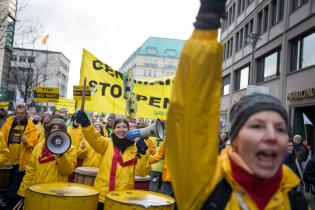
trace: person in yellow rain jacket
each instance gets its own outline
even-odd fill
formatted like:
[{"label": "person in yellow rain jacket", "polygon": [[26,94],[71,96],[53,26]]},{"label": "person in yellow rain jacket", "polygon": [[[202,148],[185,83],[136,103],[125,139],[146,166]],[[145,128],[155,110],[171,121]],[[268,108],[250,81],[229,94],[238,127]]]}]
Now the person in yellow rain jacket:
[{"label": "person in yellow rain jacket", "polygon": [[47,126],[52,117],[50,112],[44,112],[42,116],[41,117],[40,121],[37,125],[37,127],[39,134],[39,138],[38,142],[44,142],[45,140],[45,129]]},{"label": "person in yellow rain jacket", "polygon": [[[85,167],[99,167],[100,160],[101,158],[101,154],[97,153],[90,145],[86,140],[82,140],[81,143],[80,148],[78,154],[78,158],[79,158],[83,159],[83,163],[82,166]],[[102,122],[98,121],[95,121],[93,124],[95,128],[101,135],[102,136],[104,136],[104,130]]]},{"label": "person in yellow rain jacket", "polygon": [[[161,187],[161,192],[164,194],[175,197],[174,196],[174,195],[171,183],[170,176],[169,172],[168,167],[165,161],[163,163],[162,179],[163,183]],[[158,150],[156,154],[154,155],[150,155],[150,161],[149,159],[150,164],[154,164],[160,161],[164,160],[165,156],[165,142],[163,141],[160,145]]]},{"label": "person in yellow rain jacket", "polygon": [[72,144],[75,148],[78,154],[80,147],[81,142],[83,139],[83,137],[79,123],[77,121],[76,117],[76,113],[74,113],[71,118],[72,122],[72,125],[68,126],[67,131],[71,138]]},{"label": "person in yellow rain jacket", "polygon": [[19,199],[16,193],[19,187],[21,182],[24,175],[25,167],[30,157],[32,151],[34,147],[38,141],[38,134],[37,129],[33,123],[31,119],[27,114],[25,105],[17,105],[16,110],[16,115],[8,118],[7,119],[6,123],[2,126],[1,131],[3,135],[3,139],[8,146],[9,150],[9,162],[13,167],[10,171],[10,177],[9,186],[6,192],[6,196],[7,196],[11,206],[15,206]]},{"label": "person in yellow rain jacket", "polygon": [[[72,145],[67,152],[60,156],[57,156],[51,153],[47,148],[44,141],[37,144],[32,153],[29,162],[28,161],[26,172],[20,187],[18,191],[18,195],[25,198],[27,188],[33,184],[55,182],[67,182],[68,178],[68,175],[72,173],[75,167],[76,163],[76,153],[75,149]],[[63,119],[53,118],[49,123],[45,130],[45,135],[46,139],[50,133],[54,131],[59,130],[66,132],[66,125]]]},{"label": "person in yellow rain jacket", "polygon": [[2,167],[6,165],[9,159],[9,150],[5,141],[4,141],[2,133],[0,131],[0,167]]},{"label": "person in yellow rain jacket", "polygon": [[134,179],[135,175],[142,176],[146,176],[150,170],[148,153],[147,147],[143,139],[139,141],[135,145],[135,142],[128,139],[125,136],[129,128],[128,120],[121,118],[119,118],[114,121],[113,128],[113,132],[110,139],[102,137],[91,124],[86,114],[80,110],[77,114],[77,121],[81,124],[84,137],[90,144],[96,152],[102,154],[99,170],[94,185],[95,188],[100,191],[98,209],[104,209],[105,196],[111,191],[118,190],[134,189]]},{"label": "person in yellow rain jacket", "polygon": [[171,180],[179,210],[219,209],[232,210],[271,210],[308,209],[307,201],[292,191],[300,182],[297,176],[287,167],[283,163],[288,142],[288,123],[286,111],[279,100],[269,95],[259,94],[249,95],[241,98],[239,102],[235,103],[230,111],[230,135],[231,145],[218,156],[218,143],[219,121],[222,73],[222,46],[217,40],[218,30],[220,23],[220,18],[225,14],[225,0],[201,0],[201,6],[194,25],[195,29],[191,36],[184,45],[175,77],[167,120],[165,146],[165,157],[169,167]]}]

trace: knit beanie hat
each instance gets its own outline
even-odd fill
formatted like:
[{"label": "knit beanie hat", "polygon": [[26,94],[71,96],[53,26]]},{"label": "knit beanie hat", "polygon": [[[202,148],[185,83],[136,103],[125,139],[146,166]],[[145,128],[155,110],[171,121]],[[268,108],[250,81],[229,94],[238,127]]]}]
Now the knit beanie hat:
[{"label": "knit beanie hat", "polygon": [[270,95],[264,94],[255,93],[255,94],[248,95],[243,97],[237,102],[232,106],[229,119],[231,124],[231,127],[229,135],[231,140],[233,141],[237,135],[239,131],[248,119],[252,115],[258,112],[265,111],[275,111],[279,113],[285,122],[288,128],[288,118],[286,110],[278,99]]},{"label": "knit beanie hat", "polygon": [[55,125],[59,125],[61,128],[61,130],[67,132],[67,127],[64,120],[59,118],[53,118],[48,124],[48,125],[45,129],[45,137],[47,138],[48,135],[50,131],[52,126]]}]

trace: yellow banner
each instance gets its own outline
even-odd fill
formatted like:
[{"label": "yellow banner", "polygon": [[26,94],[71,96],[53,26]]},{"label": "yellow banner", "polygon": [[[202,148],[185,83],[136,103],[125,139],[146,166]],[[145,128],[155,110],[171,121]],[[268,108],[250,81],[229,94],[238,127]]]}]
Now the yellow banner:
[{"label": "yellow banner", "polygon": [[[74,100],[82,100],[82,96],[83,86],[73,86],[73,96]],[[90,86],[87,86],[86,89],[85,96],[85,100],[90,101],[91,99],[91,90]]]},{"label": "yellow banner", "polygon": [[45,87],[37,86],[35,89],[35,101],[38,102],[48,102],[57,103],[59,99],[59,88],[51,87]]},{"label": "yellow banner", "polygon": [[[91,101],[85,101],[85,110],[90,111],[109,113],[113,113],[121,115],[125,115],[126,111],[126,102],[124,98],[123,80],[123,76],[121,72],[116,71],[106,64],[84,49],[83,52],[80,77],[80,85],[83,85],[84,77],[87,77],[87,85],[91,87],[92,91]],[[152,80],[140,81],[134,80],[133,94],[135,94],[137,102],[137,111],[135,116],[138,118],[143,118],[160,119],[165,120],[167,115],[171,91],[173,84],[173,77],[169,77]]]},{"label": "yellow banner", "polygon": [[66,112],[71,114],[75,113],[75,100],[73,99],[68,99],[61,97],[59,98],[59,102],[55,104],[56,106],[56,110],[60,110],[65,109],[68,111]]},{"label": "yellow banner", "polygon": [[3,108],[8,109],[9,105],[9,102],[0,102],[0,108]]}]

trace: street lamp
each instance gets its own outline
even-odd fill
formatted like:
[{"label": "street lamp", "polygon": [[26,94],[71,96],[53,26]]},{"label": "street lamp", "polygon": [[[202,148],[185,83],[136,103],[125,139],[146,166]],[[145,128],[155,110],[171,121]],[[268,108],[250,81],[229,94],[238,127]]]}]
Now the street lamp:
[{"label": "street lamp", "polygon": [[251,67],[249,73],[249,83],[250,85],[254,84],[254,69],[256,68],[255,65],[255,59],[254,54],[258,40],[260,40],[259,33],[254,32],[249,34],[247,39],[248,43],[250,43],[252,47],[251,58]]}]

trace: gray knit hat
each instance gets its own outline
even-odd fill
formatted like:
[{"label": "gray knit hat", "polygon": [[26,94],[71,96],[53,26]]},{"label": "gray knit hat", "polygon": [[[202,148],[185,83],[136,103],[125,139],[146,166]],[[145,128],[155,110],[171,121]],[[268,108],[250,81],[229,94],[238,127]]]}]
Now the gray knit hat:
[{"label": "gray knit hat", "polygon": [[52,126],[55,125],[59,125],[61,128],[61,130],[67,132],[67,127],[64,120],[59,118],[52,118],[48,124],[48,125],[45,129],[45,137],[47,138],[48,135]]},{"label": "gray knit hat", "polygon": [[276,111],[281,115],[285,122],[288,128],[288,118],[286,110],[278,99],[270,95],[262,94],[255,93],[255,94],[248,95],[243,97],[237,102],[232,106],[230,113],[230,117],[229,119],[231,124],[231,128],[229,134],[230,138],[233,142],[239,131],[251,115],[252,115],[258,112],[265,111]]}]

